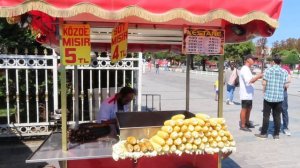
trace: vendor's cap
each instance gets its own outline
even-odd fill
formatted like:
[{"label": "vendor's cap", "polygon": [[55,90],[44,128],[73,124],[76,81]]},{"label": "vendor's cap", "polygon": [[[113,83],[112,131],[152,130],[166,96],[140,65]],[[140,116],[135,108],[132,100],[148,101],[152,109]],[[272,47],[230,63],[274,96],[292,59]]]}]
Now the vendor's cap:
[{"label": "vendor's cap", "polygon": [[251,54],[247,54],[249,55],[244,56],[245,60],[250,59],[250,58],[254,60],[259,58],[257,58],[257,57]]}]

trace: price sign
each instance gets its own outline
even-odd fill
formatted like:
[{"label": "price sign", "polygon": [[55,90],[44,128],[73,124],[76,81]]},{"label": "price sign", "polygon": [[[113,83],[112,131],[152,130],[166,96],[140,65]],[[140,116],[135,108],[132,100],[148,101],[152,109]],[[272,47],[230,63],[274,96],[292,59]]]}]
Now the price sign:
[{"label": "price sign", "polygon": [[65,65],[79,65],[90,64],[91,59],[90,54],[91,50],[90,37],[90,26],[87,24],[65,24],[63,25],[62,36],[62,64]]},{"label": "price sign", "polygon": [[111,62],[114,63],[126,57],[127,55],[128,34],[128,23],[121,23],[113,29],[112,33],[111,50]]},{"label": "price sign", "polygon": [[202,29],[184,28],[184,36],[182,48],[183,49],[183,53],[188,54],[194,54],[213,55],[220,55],[224,54],[224,38],[225,34],[224,30],[214,29]]}]

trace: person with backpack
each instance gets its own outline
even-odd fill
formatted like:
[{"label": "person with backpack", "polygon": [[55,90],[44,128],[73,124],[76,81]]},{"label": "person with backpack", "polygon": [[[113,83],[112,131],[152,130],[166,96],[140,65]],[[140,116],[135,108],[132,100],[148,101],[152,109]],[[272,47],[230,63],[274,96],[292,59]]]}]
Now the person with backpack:
[{"label": "person with backpack", "polygon": [[238,72],[236,66],[234,62],[230,62],[229,65],[229,69],[228,67],[225,71],[225,81],[227,89],[227,95],[226,104],[229,105],[233,105],[234,92],[236,87],[240,87],[239,86]]}]

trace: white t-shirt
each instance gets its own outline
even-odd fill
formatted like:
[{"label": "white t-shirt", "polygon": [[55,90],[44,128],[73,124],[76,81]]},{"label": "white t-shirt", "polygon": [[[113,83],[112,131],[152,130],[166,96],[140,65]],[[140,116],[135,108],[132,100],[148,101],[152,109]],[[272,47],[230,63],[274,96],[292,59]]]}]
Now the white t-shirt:
[{"label": "white t-shirt", "polygon": [[240,90],[240,99],[243,100],[251,100],[253,99],[254,89],[254,84],[250,82],[253,77],[252,73],[249,67],[245,65],[241,68],[239,76]]},{"label": "white t-shirt", "polygon": [[[99,112],[96,116],[96,119],[98,123],[101,123],[101,121],[105,121],[113,119],[117,118],[116,117],[116,112],[120,111],[118,109],[117,99],[116,101],[115,95],[113,96],[112,96],[103,101],[101,104]],[[129,105],[124,105],[123,108],[124,112],[128,112],[129,110]]]}]

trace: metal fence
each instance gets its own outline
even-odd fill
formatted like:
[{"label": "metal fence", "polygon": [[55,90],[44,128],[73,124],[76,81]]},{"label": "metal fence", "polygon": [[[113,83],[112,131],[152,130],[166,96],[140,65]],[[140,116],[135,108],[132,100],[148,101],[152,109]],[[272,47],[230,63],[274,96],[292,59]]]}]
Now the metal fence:
[{"label": "metal fence", "polygon": [[[16,55],[0,54],[0,102],[0,136],[15,136],[48,135],[51,131],[51,126],[55,123],[52,117],[55,110],[60,109],[60,86],[59,77],[60,57],[56,55]],[[78,74],[79,96],[79,120],[83,122],[95,120],[95,115],[98,111],[101,101],[107,97],[116,93],[122,86],[129,85],[138,89],[138,95],[131,105],[131,110],[140,111],[141,106],[142,55],[140,52],[136,58],[127,58],[115,64],[111,64],[109,58],[103,57],[99,57],[92,59],[91,65],[78,66],[78,70],[74,70],[74,66],[67,66],[67,93],[68,123],[74,122],[75,97],[74,76]]]}]

